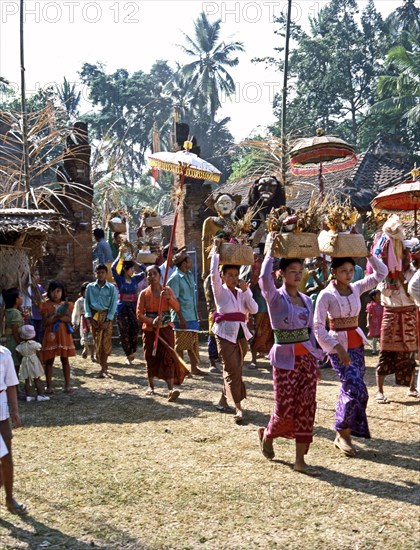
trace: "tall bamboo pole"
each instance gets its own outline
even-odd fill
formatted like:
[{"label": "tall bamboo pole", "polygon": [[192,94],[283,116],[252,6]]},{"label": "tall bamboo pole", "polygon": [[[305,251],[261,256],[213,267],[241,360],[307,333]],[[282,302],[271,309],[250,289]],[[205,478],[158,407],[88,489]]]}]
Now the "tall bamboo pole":
[{"label": "tall bamboo pole", "polygon": [[[20,58],[21,80],[21,105],[22,127],[23,155],[23,163],[24,185],[26,193],[29,193],[30,189],[30,176],[29,161],[28,138],[28,125],[27,121],[26,98],[25,75],[24,50],[24,0],[20,0]],[[27,203],[28,203],[29,195],[27,195]]]},{"label": "tall bamboo pole", "polygon": [[282,147],[282,159],[281,163],[282,177],[282,182],[284,186],[286,183],[286,175],[287,165],[286,161],[287,155],[286,122],[287,100],[288,67],[289,57],[290,28],[291,22],[291,18],[292,0],[288,0],[287,18],[285,39],[284,60],[283,86],[282,91],[282,118],[281,125]]}]

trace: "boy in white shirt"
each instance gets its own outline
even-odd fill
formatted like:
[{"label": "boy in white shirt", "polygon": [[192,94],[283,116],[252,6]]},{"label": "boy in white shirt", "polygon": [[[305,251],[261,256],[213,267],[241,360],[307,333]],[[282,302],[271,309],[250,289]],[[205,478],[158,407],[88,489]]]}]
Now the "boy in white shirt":
[{"label": "boy in white shirt", "polygon": [[12,420],[15,428],[21,427],[21,423],[18,410],[17,391],[18,382],[11,354],[9,350],[3,346],[0,346],[0,434],[7,448],[8,453],[1,457],[0,468],[0,487],[4,485],[6,496],[6,506],[9,512],[14,514],[21,515],[25,514],[27,510],[23,504],[19,504],[13,497],[13,471],[12,448],[11,442],[12,438],[10,419]]}]

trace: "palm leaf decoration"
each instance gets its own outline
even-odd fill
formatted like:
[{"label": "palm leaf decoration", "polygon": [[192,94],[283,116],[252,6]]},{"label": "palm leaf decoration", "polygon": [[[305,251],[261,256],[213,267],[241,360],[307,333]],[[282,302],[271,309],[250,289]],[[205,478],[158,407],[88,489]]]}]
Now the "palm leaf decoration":
[{"label": "palm leaf decoration", "polygon": [[[23,144],[23,125],[21,113],[13,111],[0,111],[0,207],[5,208],[29,208],[53,210],[61,213],[69,208],[69,200],[76,204],[91,207],[91,187],[80,183],[69,181],[62,168],[64,161],[77,153],[79,140],[78,130],[68,126],[66,116],[49,103],[43,110],[27,113],[28,140],[27,159],[29,170],[29,178],[25,178]],[[71,152],[66,146],[72,143]]]}]

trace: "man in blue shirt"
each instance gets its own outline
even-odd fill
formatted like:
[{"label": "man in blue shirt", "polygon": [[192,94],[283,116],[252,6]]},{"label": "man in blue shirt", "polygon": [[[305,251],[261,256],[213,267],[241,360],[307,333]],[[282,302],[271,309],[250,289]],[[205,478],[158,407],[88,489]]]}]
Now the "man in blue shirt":
[{"label": "man in blue shirt", "polygon": [[100,378],[112,378],[112,375],[108,373],[108,358],[112,352],[112,335],[113,321],[117,306],[118,294],[115,286],[107,281],[108,267],[104,264],[99,264],[96,268],[96,274],[97,278],[95,282],[91,283],[86,287],[85,300],[85,317],[91,319],[93,337],[95,342],[97,358],[101,366]]},{"label": "man in blue shirt", "polygon": [[[169,245],[166,245],[163,250],[163,254],[164,262],[160,267],[161,273],[160,281],[162,285],[163,283],[166,270],[168,270],[167,281],[169,280],[172,275],[175,271],[176,268],[173,261],[173,256],[172,258],[169,267],[167,265],[167,261],[169,249]],[[173,255],[175,255],[178,250],[178,249],[175,245],[173,248]]]},{"label": "man in blue shirt", "polygon": [[192,262],[190,257],[187,252],[186,247],[182,247],[173,257],[173,261],[176,267],[175,271],[170,278],[167,284],[172,290],[180,305],[180,311],[176,314],[172,309],[171,316],[175,326],[175,349],[181,355],[184,350],[188,351],[191,367],[191,373],[198,375],[207,374],[198,369],[199,357],[199,352],[198,335],[199,327],[194,278],[192,270]]},{"label": "man in blue shirt", "polygon": [[93,255],[94,259],[100,264],[112,263],[114,259],[110,245],[106,240],[104,230],[100,228],[96,228],[93,232],[94,237],[98,244],[93,250]]}]

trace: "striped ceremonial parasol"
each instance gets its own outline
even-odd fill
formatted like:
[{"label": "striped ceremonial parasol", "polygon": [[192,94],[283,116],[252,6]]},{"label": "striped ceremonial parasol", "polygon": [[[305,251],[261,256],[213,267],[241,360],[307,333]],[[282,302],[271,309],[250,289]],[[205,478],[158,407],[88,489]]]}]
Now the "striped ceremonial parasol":
[{"label": "striped ceremonial parasol", "polygon": [[324,195],[324,188],[323,173],[333,172],[343,170],[353,166],[357,163],[357,157],[354,151],[353,147],[340,138],[333,136],[325,136],[322,130],[318,128],[316,136],[308,138],[302,138],[297,141],[289,152],[290,158],[290,170],[293,175],[304,176],[311,176],[319,174],[319,186],[321,195]]},{"label": "striped ceremonial parasol", "polygon": [[413,179],[404,183],[396,185],[387,189],[376,196],[371,203],[373,209],[395,211],[414,211],[414,228],[416,236],[417,234],[417,212],[420,208],[420,169],[414,168],[411,173]]}]

